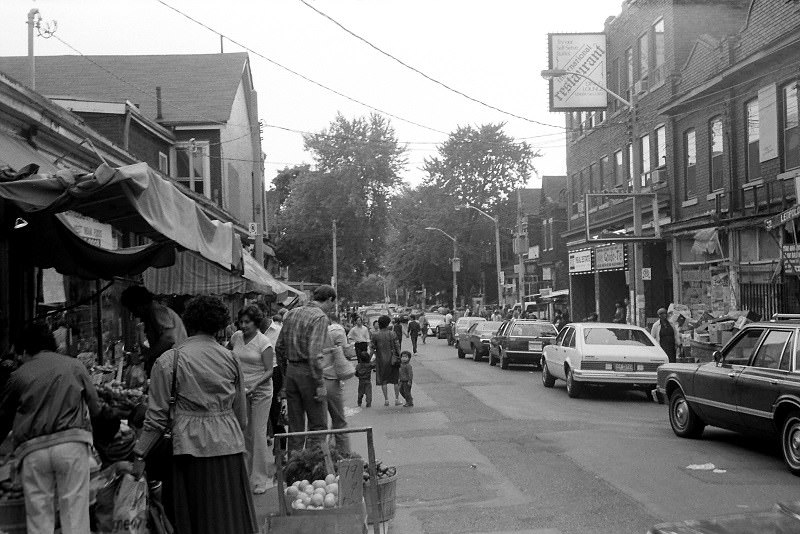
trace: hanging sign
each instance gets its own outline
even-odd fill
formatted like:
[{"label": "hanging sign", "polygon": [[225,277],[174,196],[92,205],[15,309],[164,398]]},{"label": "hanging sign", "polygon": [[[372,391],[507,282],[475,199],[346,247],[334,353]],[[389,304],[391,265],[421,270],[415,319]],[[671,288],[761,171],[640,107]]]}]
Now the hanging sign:
[{"label": "hanging sign", "polygon": [[590,272],[592,269],[592,249],[586,249],[584,250],[570,252],[568,257],[569,271],[570,274],[576,274]]},{"label": "hanging sign", "polygon": [[608,96],[603,88],[607,86],[606,77],[606,35],[602,33],[578,33],[574,34],[549,34],[549,69],[562,69],[574,73],[551,79],[549,83],[550,91],[550,110],[554,112],[561,111],[604,109],[608,104]]},{"label": "hanging sign", "polygon": [[598,247],[595,251],[595,269],[599,271],[608,270],[625,270],[625,245],[621,243],[602,247]]},{"label": "hanging sign", "polygon": [[764,221],[764,225],[767,230],[770,231],[790,221],[800,218],[800,205],[797,205],[779,214],[769,218]]},{"label": "hanging sign", "polygon": [[112,225],[102,223],[93,219],[69,213],[63,213],[58,215],[68,224],[80,238],[89,243],[98,247],[108,250],[112,250],[116,248],[113,237]]}]

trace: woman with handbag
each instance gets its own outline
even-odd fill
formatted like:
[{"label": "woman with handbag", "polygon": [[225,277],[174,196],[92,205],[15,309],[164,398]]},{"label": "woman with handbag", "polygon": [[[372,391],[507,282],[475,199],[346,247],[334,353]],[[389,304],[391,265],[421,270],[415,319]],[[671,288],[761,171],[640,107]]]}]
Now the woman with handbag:
[{"label": "woman with handbag", "polygon": [[390,317],[383,315],[378,320],[379,331],[372,336],[372,348],[376,361],[376,383],[380,385],[385,399],[385,406],[389,406],[388,389],[388,384],[393,384],[395,393],[395,405],[399,406],[403,404],[399,399],[399,385],[400,345],[396,335],[389,327],[391,321]]},{"label": "woman with handbag", "polygon": [[143,460],[152,450],[171,452],[171,486],[173,515],[177,534],[253,534],[258,532],[248,477],[244,459],[245,446],[242,428],[247,427],[247,410],[241,365],[231,352],[217,343],[213,335],[228,324],[228,311],[222,301],[215,297],[201,296],[193,299],[187,304],[183,318],[190,335],[187,340],[158,358],[152,370],[148,408],[143,429],[134,449],[137,458],[133,468],[136,475],[143,471]]},{"label": "woman with handbag", "polygon": [[245,431],[246,461],[254,494],[264,494],[271,481],[268,471],[269,448],[267,430],[273,393],[272,377],[273,373],[274,349],[272,341],[259,329],[265,319],[260,307],[250,305],[240,311],[238,315],[240,330],[232,335],[230,343],[233,353],[239,362],[242,370],[247,402],[248,427]]}]

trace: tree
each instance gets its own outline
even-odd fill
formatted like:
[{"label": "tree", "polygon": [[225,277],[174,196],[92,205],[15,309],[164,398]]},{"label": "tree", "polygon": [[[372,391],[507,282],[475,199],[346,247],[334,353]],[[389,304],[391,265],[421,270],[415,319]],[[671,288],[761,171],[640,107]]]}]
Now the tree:
[{"label": "tree", "polygon": [[307,164],[290,167],[286,167],[278,173],[272,181],[278,194],[278,205],[279,207],[283,205],[287,199],[296,180],[304,173],[308,173],[310,168],[311,167]]},{"label": "tree", "polygon": [[400,185],[399,173],[405,164],[405,149],[401,147],[389,122],[379,114],[348,120],[339,114],[325,131],[305,137],[305,147],[313,154],[315,170],[302,170],[295,176],[279,176],[282,185],[290,189],[279,213],[279,236],[276,253],[282,262],[289,265],[294,275],[310,281],[327,282],[332,274],[332,221],[337,221],[339,288],[344,296],[366,275],[380,271],[388,217],[388,199]]}]

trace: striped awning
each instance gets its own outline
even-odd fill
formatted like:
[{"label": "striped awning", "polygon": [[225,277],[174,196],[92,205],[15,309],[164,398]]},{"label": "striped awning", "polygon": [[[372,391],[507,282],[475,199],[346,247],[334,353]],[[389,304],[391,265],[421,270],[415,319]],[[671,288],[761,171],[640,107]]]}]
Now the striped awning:
[{"label": "striped awning", "polygon": [[[185,251],[177,253],[174,265],[164,268],[149,268],[143,273],[144,285],[153,293],[159,295],[214,295],[219,296],[239,294],[259,294],[268,295],[276,293],[271,286],[260,280],[247,279],[248,270],[245,262],[245,276],[230,272],[218,266],[191,252]],[[245,253],[245,258],[250,256]]]}]

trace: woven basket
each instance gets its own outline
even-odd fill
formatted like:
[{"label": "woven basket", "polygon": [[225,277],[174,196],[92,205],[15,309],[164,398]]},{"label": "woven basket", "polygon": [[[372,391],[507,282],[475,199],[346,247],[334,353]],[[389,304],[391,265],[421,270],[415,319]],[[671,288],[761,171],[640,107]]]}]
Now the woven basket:
[{"label": "woven basket", "polygon": [[[398,474],[384,479],[378,479],[378,502],[380,514],[377,522],[384,522],[394,518],[396,509],[396,493]],[[371,482],[364,482],[364,492],[367,509],[367,517],[369,524],[376,523],[373,511],[372,502],[372,497],[368,489]]]}]

